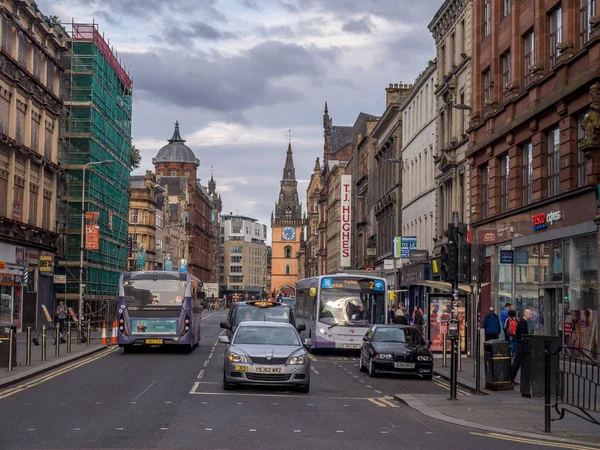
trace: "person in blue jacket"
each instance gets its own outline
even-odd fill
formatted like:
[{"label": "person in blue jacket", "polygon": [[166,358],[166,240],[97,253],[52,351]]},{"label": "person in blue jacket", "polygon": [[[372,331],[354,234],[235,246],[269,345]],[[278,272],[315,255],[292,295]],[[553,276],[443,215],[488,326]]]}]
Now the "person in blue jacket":
[{"label": "person in blue jacket", "polygon": [[495,312],[495,309],[492,305],[489,309],[490,311],[486,316],[483,321],[483,327],[485,331],[485,339],[486,341],[494,339],[498,339],[501,329],[500,320],[498,316]]}]

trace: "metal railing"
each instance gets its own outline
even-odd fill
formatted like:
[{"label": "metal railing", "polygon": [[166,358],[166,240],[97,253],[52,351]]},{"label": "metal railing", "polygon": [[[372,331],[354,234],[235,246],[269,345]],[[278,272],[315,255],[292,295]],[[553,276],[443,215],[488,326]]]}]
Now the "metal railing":
[{"label": "metal railing", "polygon": [[[549,404],[551,386],[547,381],[546,386],[546,431],[550,432],[549,413],[550,406],[553,406],[559,417],[553,421],[562,420],[567,412],[589,422],[600,426],[600,421],[591,414],[600,414],[600,400],[599,396],[600,386],[600,354],[588,350],[569,347],[562,347],[556,353],[551,353],[546,349],[546,358],[547,364],[551,357],[558,357],[558,367],[556,381],[555,401],[553,405]],[[550,368],[546,366],[548,374]]]}]

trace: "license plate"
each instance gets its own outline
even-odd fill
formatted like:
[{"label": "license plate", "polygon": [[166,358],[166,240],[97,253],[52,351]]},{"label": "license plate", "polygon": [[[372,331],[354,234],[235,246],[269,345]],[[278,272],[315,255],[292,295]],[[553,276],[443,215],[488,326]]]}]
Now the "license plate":
[{"label": "license plate", "polygon": [[161,339],[146,339],[145,342],[147,344],[163,344],[163,340]]},{"label": "license plate", "polygon": [[248,370],[248,367],[246,366],[235,366],[235,371],[240,371],[244,372]]},{"label": "license plate", "polygon": [[407,363],[398,362],[394,363],[394,365],[395,368],[404,369],[413,369],[415,368],[415,364],[413,363]]},{"label": "license plate", "polygon": [[256,367],[256,372],[259,373],[282,373],[282,368],[278,367]]},{"label": "license plate", "polygon": [[358,344],[345,344],[344,343],[343,348],[348,349],[359,349],[360,347],[360,345]]}]

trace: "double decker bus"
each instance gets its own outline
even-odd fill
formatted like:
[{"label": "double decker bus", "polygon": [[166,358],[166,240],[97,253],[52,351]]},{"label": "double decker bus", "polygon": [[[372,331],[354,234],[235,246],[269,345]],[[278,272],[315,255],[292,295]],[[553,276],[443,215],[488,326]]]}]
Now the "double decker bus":
[{"label": "double decker bus", "polygon": [[162,271],[137,271],[123,273],[120,278],[117,316],[118,328],[118,344],[126,353],[136,347],[171,345],[190,350],[199,343],[202,293],[202,282],[191,274]]},{"label": "double decker bus", "polygon": [[362,344],[362,339],[369,327],[373,324],[385,324],[388,306],[386,283],[385,279],[365,274],[357,274],[339,273],[308,278],[297,281],[296,288],[295,316],[298,324],[304,324],[306,328],[302,337],[311,339],[313,343],[311,351],[317,351],[321,349],[346,349],[359,350]]}]

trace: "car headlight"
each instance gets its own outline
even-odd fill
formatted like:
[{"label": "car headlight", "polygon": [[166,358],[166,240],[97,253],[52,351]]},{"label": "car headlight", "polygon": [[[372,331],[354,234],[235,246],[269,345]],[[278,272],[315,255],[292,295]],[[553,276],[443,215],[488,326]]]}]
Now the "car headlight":
[{"label": "car headlight", "polygon": [[246,363],[248,362],[246,357],[247,356],[238,354],[231,352],[228,355],[228,357],[229,361],[236,362]]},{"label": "car headlight", "polygon": [[433,359],[432,356],[417,356],[417,360],[420,361],[431,361]]},{"label": "car headlight", "polygon": [[393,357],[391,354],[377,354],[377,358],[380,359],[386,359],[390,360],[394,358]]},{"label": "car headlight", "polygon": [[304,355],[300,356],[293,357],[289,360],[289,364],[293,365],[297,365],[306,364],[308,361],[308,359],[306,355]]}]

